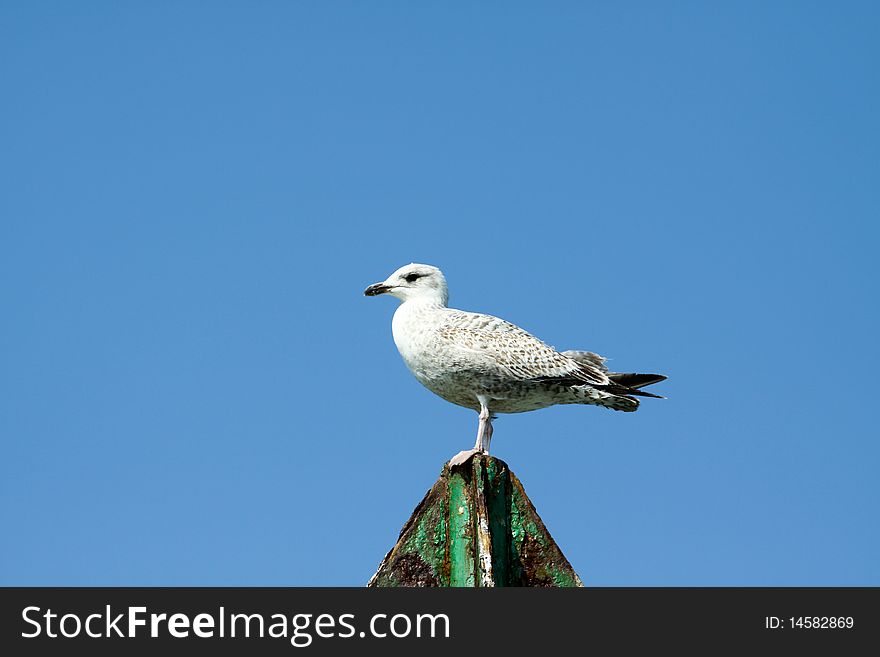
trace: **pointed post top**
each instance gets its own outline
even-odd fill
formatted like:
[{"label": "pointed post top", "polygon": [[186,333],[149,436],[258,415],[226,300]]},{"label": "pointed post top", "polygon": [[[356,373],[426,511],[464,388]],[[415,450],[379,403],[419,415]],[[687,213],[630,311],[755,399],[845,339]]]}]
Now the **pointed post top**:
[{"label": "pointed post top", "polygon": [[545,527],[519,481],[504,461],[485,454],[476,454],[462,464],[451,468],[445,464],[438,479],[419,504],[401,531],[397,544],[389,552],[368,584],[372,587],[416,586],[463,587],[520,586],[547,587],[580,587],[582,582]]}]

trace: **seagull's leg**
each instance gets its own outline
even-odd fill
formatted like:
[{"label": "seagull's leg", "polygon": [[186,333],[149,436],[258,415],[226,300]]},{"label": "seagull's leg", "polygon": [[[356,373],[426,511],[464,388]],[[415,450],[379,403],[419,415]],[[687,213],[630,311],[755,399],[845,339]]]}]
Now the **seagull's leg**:
[{"label": "seagull's leg", "polygon": [[474,448],[484,453],[489,453],[489,447],[493,432],[492,423],[493,416],[488,407],[489,398],[478,394],[478,398],[481,408],[479,416],[480,421],[477,442]]},{"label": "seagull's leg", "polygon": [[492,419],[495,419],[495,416],[490,414],[486,421],[486,424],[484,438],[484,451],[487,455],[489,452],[489,448],[493,433]]},{"label": "seagull's leg", "polygon": [[473,450],[462,451],[455,455],[449,462],[450,467],[460,465],[466,461],[472,456],[477,453],[488,453],[489,444],[493,431],[491,423],[492,416],[488,408],[488,398],[478,394],[478,398],[481,407],[476,441]]},{"label": "seagull's leg", "polygon": [[476,452],[488,453],[489,445],[493,431],[491,423],[492,417],[488,407],[488,398],[479,394],[477,397],[480,403],[481,409],[479,415],[479,423],[477,437],[474,450]]}]

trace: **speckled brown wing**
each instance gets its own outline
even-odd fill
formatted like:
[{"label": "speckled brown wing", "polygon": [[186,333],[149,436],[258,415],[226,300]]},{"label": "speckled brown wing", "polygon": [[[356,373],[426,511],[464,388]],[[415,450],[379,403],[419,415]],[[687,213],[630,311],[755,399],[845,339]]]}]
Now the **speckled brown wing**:
[{"label": "speckled brown wing", "polygon": [[542,381],[564,385],[591,385],[606,386],[611,382],[605,372],[588,362],[579,362],[562,354],[517,326],[499,318],[483,314],[451,311],[437,332],[437,339],[441,342],[443,351],[460,350],[467,353],[470,360],[478,354],[480,365],[488,371],[495,370],[498,375],[524,381]]}]

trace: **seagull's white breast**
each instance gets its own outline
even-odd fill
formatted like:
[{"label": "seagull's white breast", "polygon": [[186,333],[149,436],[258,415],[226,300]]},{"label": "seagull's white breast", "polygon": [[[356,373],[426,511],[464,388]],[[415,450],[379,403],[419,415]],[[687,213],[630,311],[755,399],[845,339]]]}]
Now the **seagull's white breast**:
[{"label": "seagull's white breast", "polygon": [[395,344],[406,365],[417,379],[430,388],[429,381],[433,378],[432,372],[435,368],[434,358],[429,346],[434,337],[435,327],[439,325],[443,309],[437,305],[409,301],[401,304],[395,312],[392,322],[392,333]]}]

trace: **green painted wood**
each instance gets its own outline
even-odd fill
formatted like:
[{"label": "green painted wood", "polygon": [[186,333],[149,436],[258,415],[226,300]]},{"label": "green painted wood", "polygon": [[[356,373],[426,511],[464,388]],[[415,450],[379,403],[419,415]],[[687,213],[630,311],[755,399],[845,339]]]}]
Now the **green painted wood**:
[{"label": "green painted wood", "polygon": [[397,543],[385,557],[367,586],[438,586],[445,587],[516,586],[573,587],[584,585],[545,527],[519,480],[501,459],[479,454],[452,470],[446,465],[435,483],[419,504],[401,531]]},{"label": "green painted wood", "polygon": [[495,586],[513,586],[517,580],[512,574],[511,568],[513,561],[513,557],[510,524],[510,478],[505,464],[497,459],[493,459],[488,462],[486,469],[488,490],[488,507],[492,545],[492,557],[494,566]]},{"label": "green painted wood", "polygon": [[449,587],[473,587],[475,583],[474,550],[471,489],[462,472],[447,474],[449,531],[448,535],[449,541],[448,549],[449,555]]}]

